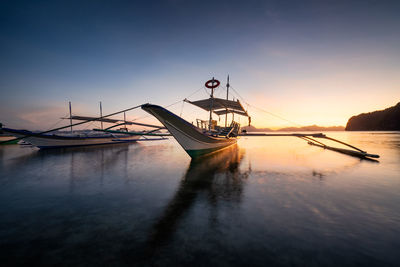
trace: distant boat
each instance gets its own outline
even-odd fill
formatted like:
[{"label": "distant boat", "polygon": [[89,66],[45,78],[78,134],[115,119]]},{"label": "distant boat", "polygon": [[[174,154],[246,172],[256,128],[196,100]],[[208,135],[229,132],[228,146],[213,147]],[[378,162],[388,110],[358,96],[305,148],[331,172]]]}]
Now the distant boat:
[{"label": "distant boat", "polygon": [[146,104],[142,105],[142,109],[146,111],[158,119],[169,131],[183,148],[192,158],[204,155],[227,147],[236,143],[240,127],[239,123],[232,120],[229,126],[225,125],[226,127],[218,126],[216,121],[212,119],[212,114],[222,115],[233,114],[249,117],[246,111],[238,100],[234,101],[228,99],[229,85],[229,78],[228,76],[227,91],[227,99],[214,98],[214,89],[220,85],[219,81],[213,78],[205,83],[205,86],[211,90],[210,98],[192,102],[185,99],[185,101],[209,112],[209,120],[203,120],[197,119],[197,126],[193,125],[187,121],[164,108],[158,105]]},{"label": "distant boat", "polygon": [[25,130],[19,130],[6,128],[2,128],[4,132],[14,135],[16,137],[23,137],[24,141],[33,145],[41,149],[70,147],[83,146],[100,145],[121,143],[136,142],[141,136],[134,136],[123,134],[119,134],[84,132],[61,133],[53,134],[45,134],[37,133]]},{"label": "distant boat", "polygon": [[[23,140],[24,144],[28,143],[41,149],[85,146],[102,145],[124,143],[143,141],[163,140],[170,134],[164,133],[159,133],[159,129],[166,129],[161,126],[152,125],[129,121],[126,121],[125,115],[125,111],[117,112],[112,114],[124,113],[124,120],[105,118],[111,115],[97,117],[77,116],[71,116],[71,106],[70,104],[70,116],[62,119],[70,119],[70,125],[42,132],[34,132],[26,130],[13,129],[9,128],[0,128],[5,133],[14,136],[13,141]],[[82,131],[72,131],[72,126],[97,121],[115,124],[105,129],[97,129]],[[127,130],[126,125],[138,125],[146,127],[155,128],[154,130],[137,132],[131,132]],[[71,127],[71,132],[57,132],[57,130],[63,129]],[[83,121],[75,124],[71,124],[73,119]],[[124,127],[116,131],[111,129],[119,126]],[[145,136],[160,137],[158,138],[148,138],[140,139]]]}]

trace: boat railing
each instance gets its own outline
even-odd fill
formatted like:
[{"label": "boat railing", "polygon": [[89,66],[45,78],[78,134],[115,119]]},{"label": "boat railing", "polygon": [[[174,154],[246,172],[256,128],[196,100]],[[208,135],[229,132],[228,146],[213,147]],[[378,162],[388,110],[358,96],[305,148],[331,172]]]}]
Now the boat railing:
[{"label": "boat railing", "polygon": [[206,120],[196,119],[197,127],[205,132],[205,131],[209,132],[209,128],[211,129],[211,132],[216,132],[220,131],[221,127],[217,125],[217,121],[216,120],[212,120],[211,125],[211,127],[209,127],[209,122],[210,121]]},{"label": "boat railing", "polygon": [[218,135],[221,136],[229,138],[230,137],[237,136],[238,133],[240,128],[240,124],[234,121],[233,120],[229,127],[221,127],[220,131]]},{"label": "boat railing", "polygon": [[222,127],[217,125],[217,121],[212,121],[211,129],[209,129],[209,121],[206,120],[196,119],[196,122],[197,126],[203,133],[208,134],[212,136],[216,136],[228,137],[226,138],[237,136],[240,128],[240,124],[234,121],[232,121],[230,125],[227,127]]}]

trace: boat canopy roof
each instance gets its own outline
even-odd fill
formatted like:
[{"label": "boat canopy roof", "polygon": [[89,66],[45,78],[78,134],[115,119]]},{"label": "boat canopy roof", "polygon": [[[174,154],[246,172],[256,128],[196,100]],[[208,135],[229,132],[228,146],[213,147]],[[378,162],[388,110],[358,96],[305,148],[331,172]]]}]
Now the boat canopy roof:
[{"label": "boat canopy roof", "polygon": [[248,113],[247,112],[241,104],[239,100],[234,101],[218,98],[210,98],[208,99],[201,100],[195,101],[190,101],[186,99],[184,101],[199,107],[207,111],[211,111],[211,107],[213,112],[218,115],[223,115],[229,113],[235,113],[240,115],[249,117]]}]

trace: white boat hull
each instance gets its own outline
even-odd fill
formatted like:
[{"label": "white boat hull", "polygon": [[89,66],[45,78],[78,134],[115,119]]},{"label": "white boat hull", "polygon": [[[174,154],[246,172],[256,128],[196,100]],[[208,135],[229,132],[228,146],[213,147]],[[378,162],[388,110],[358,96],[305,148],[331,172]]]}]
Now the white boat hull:
[{"label": "white boat hull", "polygon": [[236,144],[237,140],[236,138],[215,137],[206,135],[198,128],[167,110],[159,106],[147,104],[142,106],[143,109],[157,118],[168,130],[191,157],[197,157],[215,151],[222,149],[231,145]]},{"label": "white boat hull", "polygon": [[165,125],[168,130],[175,138],[183,148],[187,151],[193,151],[210,150],[210,152],[223,148],[236,143],[237,142],[236,138],[234,139],[219,138],[217,139],[221,139],[225,142],[206,142],[199,140],[194,137],[190,136],[173,125],[167,121],[166,120],[164,125]]},{"label": "white boat hull", "polygon": [[[110,136],[112,135],[104,136],[98,136],[93,137],[89,136],[88,137],[72,136],[49,135],[45,135],[35,134],[27,131],[13,130],[7,131],[5,128],[4,131],[9,133],[19,138],[26,136],[23,140],[41,149],[52,148],[72,147],[83,146],[102,145],[111,144],[132,142],[136,142],[141,136]],[[29,133],[33,135],[29,136]]]}]

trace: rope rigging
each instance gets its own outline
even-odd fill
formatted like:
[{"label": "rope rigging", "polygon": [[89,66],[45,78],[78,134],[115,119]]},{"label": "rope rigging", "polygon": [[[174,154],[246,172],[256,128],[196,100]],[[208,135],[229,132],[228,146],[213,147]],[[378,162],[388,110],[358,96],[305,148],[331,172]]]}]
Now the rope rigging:
[{"label": "rope rigging", "polygon": [[[183,99],[186,99],[192,96],[198,92],[203,89],[206,89],[205,86],[203,86],[197,89],[186,97]],[[134,119],[131,121],[134,121],[147,118],[150,117],[152,117],[152,115],[148,114],[147,115],[141,116]],[[181,100],[177,101],[173,103],[166,106],[163,107],[166,108],[167,108],[175,105],[181,103],[179,102],[184,102],[184,100]],[[181,113],[182,115],[182,110]],[[183,110],[183,107],[182,108]]]},{"label": "rope rigging", "polygon": [[[294,136],[302,139],[308,142],[309,145],[317,146],[322,148],[353,156],[373,161],[377,161],[370,158],[379,158],[379,155],[374,154],[370,154],[354,146],[336,139],[329,137],[322,133],[316,134],[297,134],[299,133],[287,134],[273,133],[271,134],[262,133],[258,134],[251,134],[254,136]],[[280,119],[295,125],[299,127],[303,127],[307,131],[307,127],[298,123],[292,121],[256,106],[250,104],[232,87],[230,87],[241,100],[249,106]],[[315,138],[319,138],[329,140],[351,148],[351,149],[340,148],[327,145],[315,139]]]},{"label": "rope rigging", "polygon": [[252,107],[259,110],[260,111],[268,114],[272,116],[287,122],[295,125],[299,127],[307,127],[304,125],[302,125],[298,123],[282,117],[282,116],[277,115],[271,112],[267,111],[264,109],[251,104],[246,101],[232,86],[229,87],[235,92],[236,96],[241,99],[242,102],[245,103],[248,107]]},{"label": "rope rigging", "polygon": [[[62,119],[60,119],[55,123],[46,129],[49,130],[57,126],[60,122],[64,120],[65,119],[60,118]],[[66,113],[63,117],[67,117],[69,114],[70,113]]]}]

